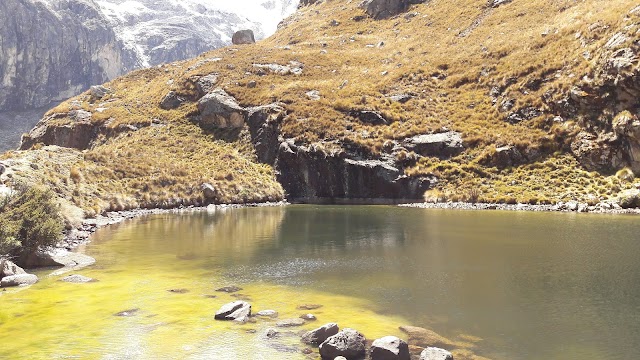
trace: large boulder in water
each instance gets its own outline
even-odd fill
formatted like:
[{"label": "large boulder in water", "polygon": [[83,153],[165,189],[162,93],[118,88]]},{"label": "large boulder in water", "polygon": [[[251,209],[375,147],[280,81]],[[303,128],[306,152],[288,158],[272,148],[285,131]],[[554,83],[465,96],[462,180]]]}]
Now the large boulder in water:
[{"label": "large boulder in water", "polygon": [[201,128],[210,130],[213,129],[242,128],[245,122],[245,109],[240,106],[235,99],[223,90],[218,88],[207,94],[199,100],[197,105],[200,115],[193,119],[196,121]]},{"label": "large boulder in water", "polygon": [[46,252],[38,251],[34,253],[25,253],[21,255],[16,259],[15,259],[17,263],[26,268],[53,267],[61,267],[65,265],[55,260],[51,254]]},{"label": "large boulder in water", "polygon": [[337,334],[339,331],[339,326],[335,323],[328,323],[316,329],[309,331],[303,335],[301,341],[306,344],[313,345],[317,345],[321,344],[325,341],[330,337]]},{"label": "large boulder in water", "polygon": [[408,345],[406,342],[399,338],[394,336],[387,336],[382,338],[381,338],[374,341],[371,347],[371,360],[410,360],[410,355]]},{"label": "large boulder in water", "polygon": [[236,301],[224,305],[217,311],[214,318],[217,320],[221,320],[246,321],[251,315],[251,305],[244,301]]},{"label": "large boulder in water", "polygon": [[360,5],[368,15],[375,19],[382,19],[394,16],[406,11],[410,5],[422,3],[427,0],[365,0]]},{"label": "large boulder in water", "polygon": [[324,342],[319,347],[320,354],[323,359],[334,359],[339,356],[343,356],[348,359],[353,359],[364,358],[366,354],[366,338],[362,334],[355,330],[348,328],[330,337]]},{"label": "large boulder in water", "polygon": [[38,282],[38,278],[36,275],[28,274],[17,274],[19,275],[6,276],[0,280],[0,287],[5,288],[9,287],[22,286],[32,285]]},{"label": "large boulder in water", "polygon": [[239,30],[234,33],[232,37],[232,42],[234,45],[251,44],[255,43],[255,39],[254,34],[252,30]]}]

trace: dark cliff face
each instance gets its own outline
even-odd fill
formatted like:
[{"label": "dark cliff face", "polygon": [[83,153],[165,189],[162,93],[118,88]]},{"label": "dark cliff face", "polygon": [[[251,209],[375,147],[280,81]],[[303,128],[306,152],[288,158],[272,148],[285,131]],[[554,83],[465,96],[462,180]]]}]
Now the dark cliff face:
[{"label": "dark cliff face", "polygon": [[25,109],[43,106],[55,101],[68,98],[86,89],[91,85],[102,83],[127,71],[131,65],[127,62],[130,57],[125,52],[94,2],[86,0],[63,0],[49,6],[35,0],[3,0],[0,4],[0,109],[9,110]]}]

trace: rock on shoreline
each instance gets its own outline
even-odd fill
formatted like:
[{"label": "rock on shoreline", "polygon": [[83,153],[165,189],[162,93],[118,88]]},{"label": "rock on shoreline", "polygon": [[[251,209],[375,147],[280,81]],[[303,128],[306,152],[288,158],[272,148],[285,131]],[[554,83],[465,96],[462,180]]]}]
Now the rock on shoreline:
[{"label": "rock on shoreline", "polygon": [[4,288],[20,286],[25,286],[32,285],[38,282],[39,278],[35,275],[29,274],[23,269],[12,262],[6,259],[0,259],[0,288]]},{"label": "rock on shoreline", "polygon": [[512,211],[547,212],[572,212],[587,213],[610,214],[636,214],[640,215],[640,209],[635,208],[625,209],[614,202],[602,202],[595,205],[571,201],[566,203],[562,202],[555,205],[508,204],[471,203],[459,202],[435,203],[421,203],[399,204],[400,207],[414,208],[433,209],[466,210],[489,210]]}]

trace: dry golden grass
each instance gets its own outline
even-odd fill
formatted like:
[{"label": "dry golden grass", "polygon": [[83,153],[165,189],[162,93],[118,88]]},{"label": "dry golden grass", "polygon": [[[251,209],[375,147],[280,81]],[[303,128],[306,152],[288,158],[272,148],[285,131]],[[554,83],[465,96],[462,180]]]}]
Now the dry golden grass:
[{"label": "dry golden grass", "polygon": [[[333,0],[301,9],[275,36],[253,45],[228,47],[207,53],[195,59],[130,73],[107,84],[113,93],[93,104],[86,93],[51,110],[50,115],[80,108],[93,112],[93,121],[111,128],[129,124],[143,128],[139,131],[96,142],[84,155],[84,160],[74,166],[73,184],[78,188],[71,200],[85,208],[97,211],[138,206],[170,206],[180,199],[195,203],[199,194],[194,188],[202,181],[215,182],[222,190],[224,201],[252,201],[281,198],[282,192],[270,168],[256,164],[246,135],[232,142],[204,133],[188,122],[187,117],[196,110],[193,79],[213,72],[219,75],[218,84],[246,107],[281,101],[289,113],[282,126],[283,135],[304,142],[334,141],[358,147],[365,155],[378,156],[387,141],[448,128],[462,133],[467,149],[462,155],[446,161],[424,158],[409,170],[410,175],[435,174],[441,178],[439,190],[460,197],[479,197],[480,201],[545,203],[568,199],[586,200],[609,197],[630,184],[613,176],[585,172],[568,153],[564,143],[574,129],[570,126],[554,124],[547,115],[513,125],[504,121],[509,112],[500,111],[501,100],[514,99],[514,110],[530,105],[544,110],[543,95],[564,96],[583,76],[591,74],[604,43],[623,25],[625,15],[638,4],[633,0],[600,1],[596,0],[518,1],[493,9],[486,7],[487,0],[434,0],[411,8],[408,13],[388,20],[352,19],[363,12],[355,2]],[[496,147],[508,145],[540,151],[544,155],[533,164],[501,170],[486,165],[480,160]],[[302,75],[259,74],[253,64],[289,64],[292,60],[305,64]],[[345,114],[350,110],[377,110],[392,122],[388,125],[371,126]],[[170,89],[192,100],[176,110],[164,111],[157,104]],[[387,95],[410,93],[415,97],[405,104],[392,102]],[[317,89],[322,99],[313,102],[304,93]],[[501,89],[496,105],[489,93],[493,87]],[[482,194],[469,194],[477,185]],[[258,83],[254,89],[246,85],[251,81]],[[72,120],[64,118],[55,121],[62,124]],[[340,25],[330,26],[335,19]]]}]

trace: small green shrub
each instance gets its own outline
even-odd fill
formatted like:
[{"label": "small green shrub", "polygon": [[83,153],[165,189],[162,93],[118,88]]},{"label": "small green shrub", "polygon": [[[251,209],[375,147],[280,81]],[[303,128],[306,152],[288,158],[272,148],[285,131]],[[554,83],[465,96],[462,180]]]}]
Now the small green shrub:
[{"label": "small green shrub", "polygon": [[17,255],[33,253],[39,250],[53,247],[61,239],[63,228],[63,222],[59,207],[55,200],[52,191],[34,187],[18,186],[13,193],[0,200],[0,254]]}]

